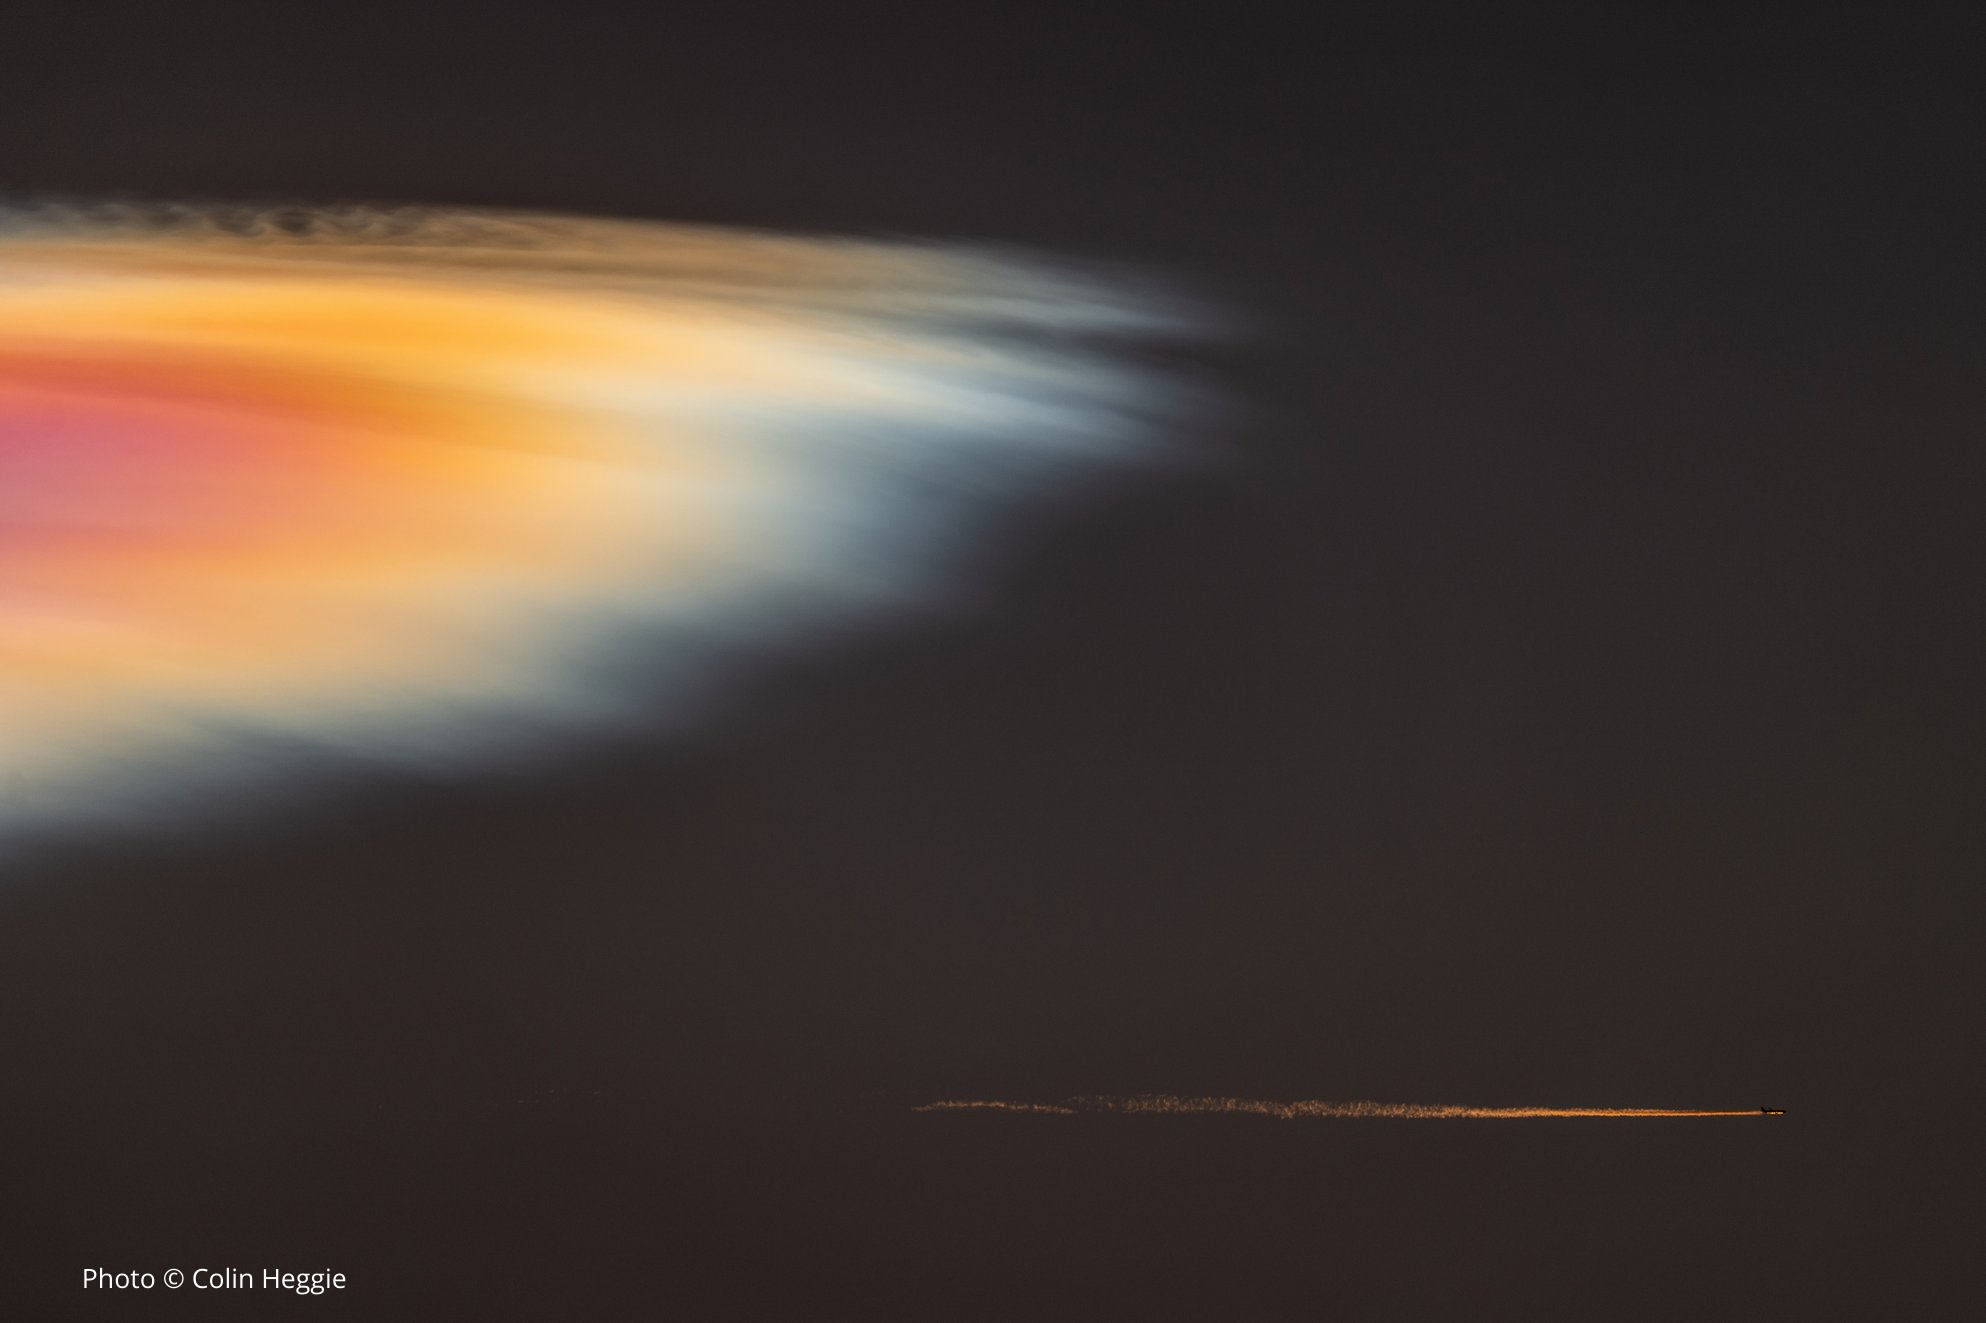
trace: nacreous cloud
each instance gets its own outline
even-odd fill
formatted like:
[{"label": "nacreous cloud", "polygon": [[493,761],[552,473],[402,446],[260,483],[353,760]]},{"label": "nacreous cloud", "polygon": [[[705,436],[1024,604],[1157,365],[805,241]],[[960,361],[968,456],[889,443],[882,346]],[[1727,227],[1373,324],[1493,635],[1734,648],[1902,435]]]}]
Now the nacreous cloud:
[{"label": "nacreous cloud", "polygon": [[935,246],[826,241],[632,222],[413,210],[214,212],[0,210],[0,824],[118,810],[275,745],[387,756],[452,756],[616,717],[634,697],[615,677],[640,672],[642,701],[682,716],[714,657],[924,588],[973,517],[1094,461],[1143,453],[1178,402],[1170,387],[1098,346],[1185,329],[1185,319],[1157,296],[1015,259]]}]

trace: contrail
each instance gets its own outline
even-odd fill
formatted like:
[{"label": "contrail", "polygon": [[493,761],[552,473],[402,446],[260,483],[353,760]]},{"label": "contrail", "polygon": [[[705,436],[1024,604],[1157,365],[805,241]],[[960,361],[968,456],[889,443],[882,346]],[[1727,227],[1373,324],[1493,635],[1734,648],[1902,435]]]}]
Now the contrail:
[{"label": "contrail", "polygon": [[1072,1115],[1078,1110],[1074,1107],[1066,1105],[992,1100],[965,1100],[961,1101],[941,1101],[919,1106],[913,1110],[921,1112],[968,1110],[999,1111]]},{"label": "contrail", "polygon": [[1651,1118],[1762,1116],[1763,1110],[1515,1106],[1489,1107],[1473,1105],[1304,1100],[1284,1102],[1268,1100],[1214,1096],[1143,1095],[1131,1097],[1084,1097],[1071,1099],[1065,1104],[1042,1104],[996,1100],[947,1100],[916,1107],[919,1112],[962,1111],[1026,1112],[1060,1114],[1260,1115],[1284,1120],[1328,1118],[1447,1119]]}]

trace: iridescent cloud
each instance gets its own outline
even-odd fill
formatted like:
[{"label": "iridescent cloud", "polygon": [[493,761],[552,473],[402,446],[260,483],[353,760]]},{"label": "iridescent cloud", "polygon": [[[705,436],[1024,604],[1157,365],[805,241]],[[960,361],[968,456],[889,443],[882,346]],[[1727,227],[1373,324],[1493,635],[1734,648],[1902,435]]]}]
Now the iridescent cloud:
[{"label": "iridescent cloud", "polygon": [[221,766],[258,740],[384,756],[442,756],[615,717],[630,699],[609,660],[641,655],[645,694],[683,707],[713,656],[926,587],[963,531],[1016,494],[1092,461],[1144,452],[1176,399],[1160,381],[1095,348],[1099,341],[1168,333],[1186,323],[1160,299],[1122,285],[966,249],[807,239],[631,222],[415,210],[235,212],[0,210],[0,825],[131,805]]}]

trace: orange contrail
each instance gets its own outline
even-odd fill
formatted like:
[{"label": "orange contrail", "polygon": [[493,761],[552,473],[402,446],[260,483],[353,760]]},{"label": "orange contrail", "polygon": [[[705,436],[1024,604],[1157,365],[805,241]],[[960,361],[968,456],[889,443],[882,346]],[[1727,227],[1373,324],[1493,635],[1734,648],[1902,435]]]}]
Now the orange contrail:
[{"label": "orange contrail", "polygon": [[1715,1117],[1761,1116],[1760,1110],[1516,1106],[1490,1107],[1450,1104],[1391,1103],[1368,1101],[1335,1102],[1306,1100],[1288,1102],[1216,1096],[1143,1095],[1131,1097],[1080,1097],[1063,1104],[1042,1104],[994,1100],[957,1100],[934,1102],[914,1109],[921,1112],[981,1110],[1072,1115],[1082,1113],[1190,1115],[1233,1114],[1260,1115],[1281,1119],[1339,1118],[1467,1119]]},{"label": "orange contrail", "polygon": [[940,1101],[920,1106],[914,1109],[921,1112],[960,1110],[981,1110],[1059,1114],[1075,1114],[1076,1108],[1067,1105],[987,1100],[965,1100],[961,1101]]}]

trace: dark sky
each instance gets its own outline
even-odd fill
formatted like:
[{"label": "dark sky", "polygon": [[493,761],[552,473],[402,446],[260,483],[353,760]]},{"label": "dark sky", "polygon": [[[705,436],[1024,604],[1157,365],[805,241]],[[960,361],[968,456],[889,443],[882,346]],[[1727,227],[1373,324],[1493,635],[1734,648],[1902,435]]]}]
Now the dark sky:
[{"label": "dark sky", "polygon": [[[93,195],[412,200],[1012,242],[1167,270],[1249,312],[1255,332],[1193,358],[1241,407],[1199,439],[1225,463],[1130,483],[1041,527],[969,611],[906,623],[758,680],[731,718],[684,741],[629,735],[532,777],[363,781],[248,825],[69,844],[0,868],[0,1310],[10,1317],[717,1318],[1933,1319],[1977,1314],[1981,1092],[1980,421],[1986,413],[1975,27],[1687,24],[1667,9],[1556,26],[1248,10],[666,5],[26,5],[10,9],[0,51],[0,188]],[[920,1101],[1150,1092],[1500,1104],[1789,1108],[1783,1121],[1390,1122],[916,1115]],[[84,1267],[343,1270],[344,1297],[85,1296]]]}]

